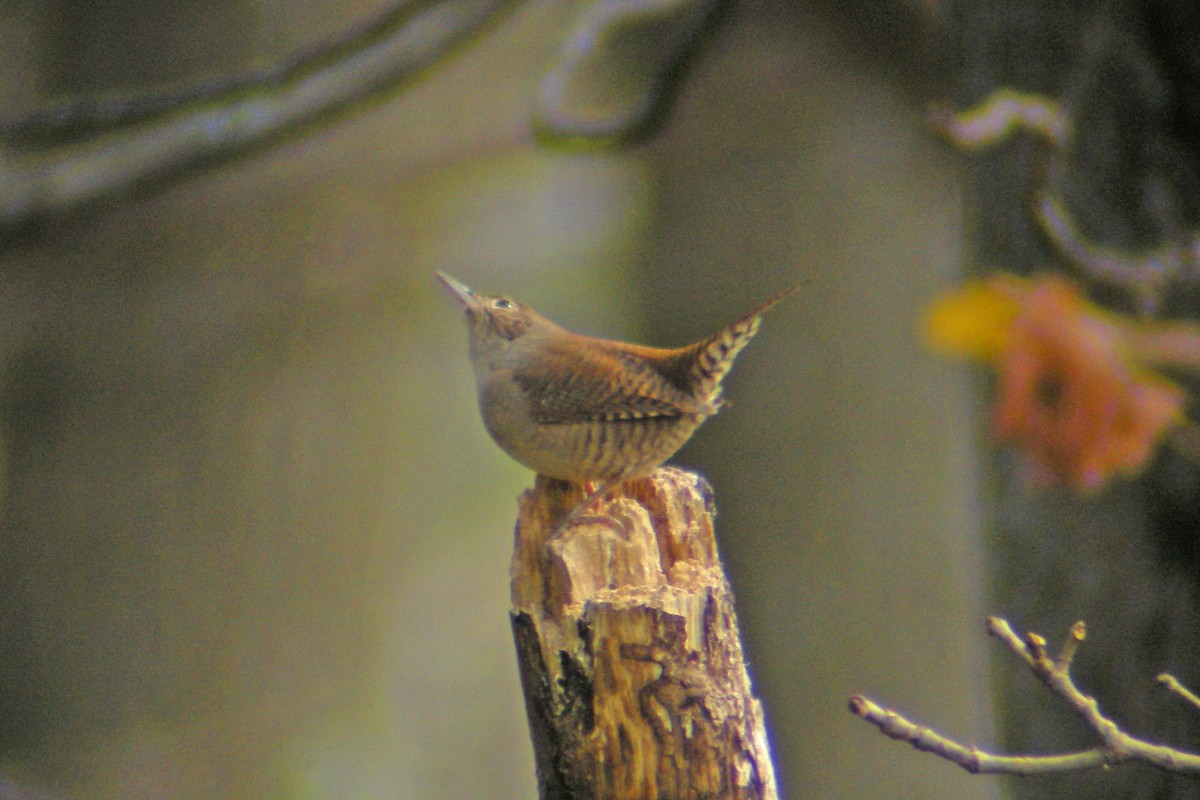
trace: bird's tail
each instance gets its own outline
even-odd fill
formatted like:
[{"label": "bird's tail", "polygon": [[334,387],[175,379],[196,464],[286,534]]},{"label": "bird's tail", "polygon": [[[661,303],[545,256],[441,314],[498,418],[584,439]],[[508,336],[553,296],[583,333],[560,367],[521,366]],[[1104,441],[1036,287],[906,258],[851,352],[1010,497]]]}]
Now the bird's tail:
[{"label": "bird's tail", "polygon": [[736,357],[757,332],[761,323],[762,315],[773,306],[797,292],[801,288],[797,285],[780,292],[762,303],[711,337],[694,345],[695,351],[693,381],[695,396],[703,402],[716,406],[720,404],[721,381],[729,372]]}]

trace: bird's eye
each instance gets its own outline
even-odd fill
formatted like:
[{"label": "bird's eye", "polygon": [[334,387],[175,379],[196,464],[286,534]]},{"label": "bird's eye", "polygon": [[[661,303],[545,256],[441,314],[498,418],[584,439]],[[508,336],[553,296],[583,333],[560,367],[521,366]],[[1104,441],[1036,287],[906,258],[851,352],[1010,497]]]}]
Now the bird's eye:
[{"label": "bird's eye", "polygon": [[515,306],[511,300],[504,298],[496,299],[493,304],[495,308],[506,310],[512,309]]}]

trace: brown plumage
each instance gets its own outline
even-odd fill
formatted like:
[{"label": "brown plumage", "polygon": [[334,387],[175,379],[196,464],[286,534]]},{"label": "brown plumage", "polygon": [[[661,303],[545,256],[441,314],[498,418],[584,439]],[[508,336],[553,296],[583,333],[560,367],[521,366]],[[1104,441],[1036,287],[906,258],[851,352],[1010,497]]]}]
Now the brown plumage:
[{"label": "brown plumage", "polygon": [[542,475],[578,483],[597,481],[605,485],[650,474],[684,444],[702,422],[721,408],[721,383],[739,352],[757,332],[763,312],[798,290],[795,286],[769,299],[711,337],[678,349],[653,348],[580,335],[566,330],[511,298],[478,294],[451,277],[438,272],[437,277],[465,311],[469,329],[470,353],[477,381],[479,403],[485,426],[497,443],[513,458]]}]

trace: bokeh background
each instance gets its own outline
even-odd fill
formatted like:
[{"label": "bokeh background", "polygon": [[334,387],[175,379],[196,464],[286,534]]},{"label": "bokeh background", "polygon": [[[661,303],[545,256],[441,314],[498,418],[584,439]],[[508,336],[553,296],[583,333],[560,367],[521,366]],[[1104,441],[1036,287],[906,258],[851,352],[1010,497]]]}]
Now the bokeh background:
[{"label": "bokeh background", "polygon": [[[419,81],[267,149],[144,197],[45,224],[0,250],[0,775],[60,798],[534,798],[536,785],[509,629],[507,573],[517,496],[533,479],[492,445],[478,419],[462,321],[431,275],[442,269],[481,289],[512,294],[573,330],[670,346],[705,336],[781,287],[808,280],[800,294],[772,312],[727,384],[733,405],[706,425],[674,461],[704,473],[715,486],[720,544],[733,582],[755,683],[766,707],[784,797],[996,797],[999,785],[886,740],[846,712],[846,696],[862,691],[956,737],[992,745],[974,409],[966,373],[923,352],[917,333],[921,305],[963,272],[960,157],[931,139],[922,104],[946,92],[930,32],[940,25],[936,6],[885,2],[851,13],[837,4],[746,0],[735,5],[692,64],[669,120],[652,139],[631,148],[574,152],[535,145],[529,121],[539,80],[582,4],[528,1]],[[152,90],[279,59],[378,11],[380,3],[278,0],[184,3],[9,0],[0,7],[0,101],[10,117],[68,95]]]}]

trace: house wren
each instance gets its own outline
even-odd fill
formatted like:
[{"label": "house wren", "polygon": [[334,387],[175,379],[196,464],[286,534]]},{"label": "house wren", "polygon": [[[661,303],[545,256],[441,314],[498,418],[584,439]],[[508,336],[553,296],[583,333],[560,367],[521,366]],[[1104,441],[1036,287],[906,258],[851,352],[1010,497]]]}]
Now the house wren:
[{"label": "house wren", "polygon": [[679,349],[660,349],[590,337],[567,331],[531,309],[507,297],[477,294],[451,276],[438,272],[437,278],[465,311],[469,332],[470,356],[476,377],[479,404],[486,430],[506,453],[540,475],[580,484],[599,482],[602,486],[588,498],[593,499],[618,482],[651,474],[684,444],[702,422],[722,407],[721,383],[737,355],[758,330],[763,312],[798,290],[795,286],[773,297],[710,337]]}]

